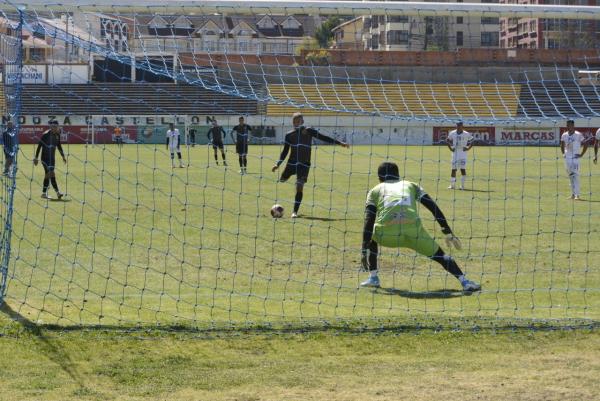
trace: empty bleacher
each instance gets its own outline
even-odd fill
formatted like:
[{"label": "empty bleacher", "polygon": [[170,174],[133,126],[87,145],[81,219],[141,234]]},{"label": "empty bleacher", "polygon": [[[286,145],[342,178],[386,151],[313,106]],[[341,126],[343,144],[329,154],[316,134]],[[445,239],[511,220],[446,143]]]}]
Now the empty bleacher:
[{"label": "empty bleacher", "polygon": [[256,101],[251,100],[201,88],[196,86],[165,83],[96,83],[92,84],[44,85],[24,85],[22,93],[22,114],[29,115],[44,115],[48,114],[71,115],[146,115],[175,114],[179,115],[190,114],[257,114],[258,105]]},{"label": "empty bleacher", "polygon": [[592,85],[579,85],[574,81],[554,81],[550,82],[532,82],[523,84],[519,101],[518,115],[528,117],[591,117],[600,115],[600,87]]},{"label": "empty bleacher", "polygon": [[5,95],[5,89],[3,84],[1,82],[0,85],[0,116],[3,116],[7,114],[6,104]]},{"label": "empty bleacher", "polygon": [[297,105],[306,105],[300,109],[307,115],[331,115],[341,111],[417,117],[451,117],[474,118],[478,117],[493,118],[504,118],[516,116],[520,92],[520,85],[506,84],[400,84],[382,83],[353,85],[349,84],[303,85],[298,84],[284,85],[268,85],[268,92],[277,102],[270,103],[267,107],[267,114],[271,116],[289,115],[298,109]]}]

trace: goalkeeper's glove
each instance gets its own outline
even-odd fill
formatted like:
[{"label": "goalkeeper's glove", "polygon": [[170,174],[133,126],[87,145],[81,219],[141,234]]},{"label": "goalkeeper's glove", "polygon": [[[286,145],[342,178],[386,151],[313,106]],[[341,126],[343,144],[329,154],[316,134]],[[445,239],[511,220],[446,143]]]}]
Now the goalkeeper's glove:
[{"label": "goalkeeper's glove", "polygon": [[369,260],[368,262],[369,250],[367,249],[362,249],[361,254],[361,266],[364,271],[369,271]]},{"label": "goalkeeper's glove", "polygon": [[445,241],[448,248],[452,248],[453,247],[459,251],[462,247],[461,243],[458,237],[457,237],[452,233],[448,233],[450,234],[446,234]]}]

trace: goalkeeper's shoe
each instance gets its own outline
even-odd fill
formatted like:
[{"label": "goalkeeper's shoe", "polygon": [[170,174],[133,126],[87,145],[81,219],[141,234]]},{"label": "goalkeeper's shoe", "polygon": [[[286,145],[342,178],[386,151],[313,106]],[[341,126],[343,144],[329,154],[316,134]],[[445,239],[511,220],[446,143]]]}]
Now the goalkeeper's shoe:
[{"label": "goalkeeper's shoe", "polygon": [[363,287],[379,288],[380,286],[380,281],[378,276],[371,276],[365,281],[360,283],[360,286]]},{"label": "goalkeeper's shoe", "polygon": [[470,292],[481,291],[481,285],[475,282],[468,280],[465,279],[461,284],[462,284],[463,290],[464,291]]}]

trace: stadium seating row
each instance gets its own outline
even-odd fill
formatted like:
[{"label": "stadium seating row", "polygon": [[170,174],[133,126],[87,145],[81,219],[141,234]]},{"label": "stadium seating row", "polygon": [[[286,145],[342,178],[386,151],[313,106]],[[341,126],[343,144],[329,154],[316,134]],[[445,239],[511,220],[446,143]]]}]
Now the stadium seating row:
[{"label": "stadium seating row", "polygon": [[343,110],[359,112],[421,117],[429,116],[442,117],[492,117],[499,118],[515,116],[520,96],[520,85],[504,84],[391,84],[373,84],[345,85],[341,84],[313,85],[292,84],[288,85],[269,85],[268,90],[270,95],[281,104],[269,104],[266,111],[270,115],[288,115],[297,108],[291,106],[308,104],[315,107],[302,110],[309,115],[327,115],[320,110]]}]

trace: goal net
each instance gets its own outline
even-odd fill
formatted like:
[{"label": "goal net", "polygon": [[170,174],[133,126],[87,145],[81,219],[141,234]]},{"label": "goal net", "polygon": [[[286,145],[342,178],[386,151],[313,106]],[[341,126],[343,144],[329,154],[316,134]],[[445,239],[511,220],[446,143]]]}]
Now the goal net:
[{"label": "goal net", "polygon": [[[283,327],[298,329],[333,326],[365,328],[440,327],[576,326],[597,324],[600,314],[600,273],[597,268],[600,188],[594,156],[595,134],[600,125],[599,7],[484,3],[224,1],[136,1],[124,6],[105,1],[28,2],[24,5],[0,1],[1,102],[5,162],[0,207],[2,220],[0,300],[16,313],[36,323],[65,326],[226,328]],[[421,202],[421,189],[411,194],[425,234],[411,238],[420,220],[389,227],[400,247],[379,246],[377,258],[379,287],[360,286],[373,274],[361,270],[366,194],[379,183],[378,166],[385,161],[398,164],[401,179],[416,183],[439,207],[463,249],[449,248],[437,219]],[[293,125],[293,113],[302,113],[306,128],[301,135],[319,132],[338,144],[315,138],[311,145],[294,143],[277,170],[286,143],[299,136]],[[566,160],[559,145],[571,119],[582,140],[565,139]],[[481,285],[481,291],[464,291],[465,280]],[[283,206],[282,218],[271,217],[271,207]],[[301,169],[288,167],[309,153]],[[455,273],[449,261],[454,261],[464,276]],[[439,246],[445,255],[431,258]],[[462,123],[465,131],[451,134]],[[388,206],[382,199],[379,214]]]}]

